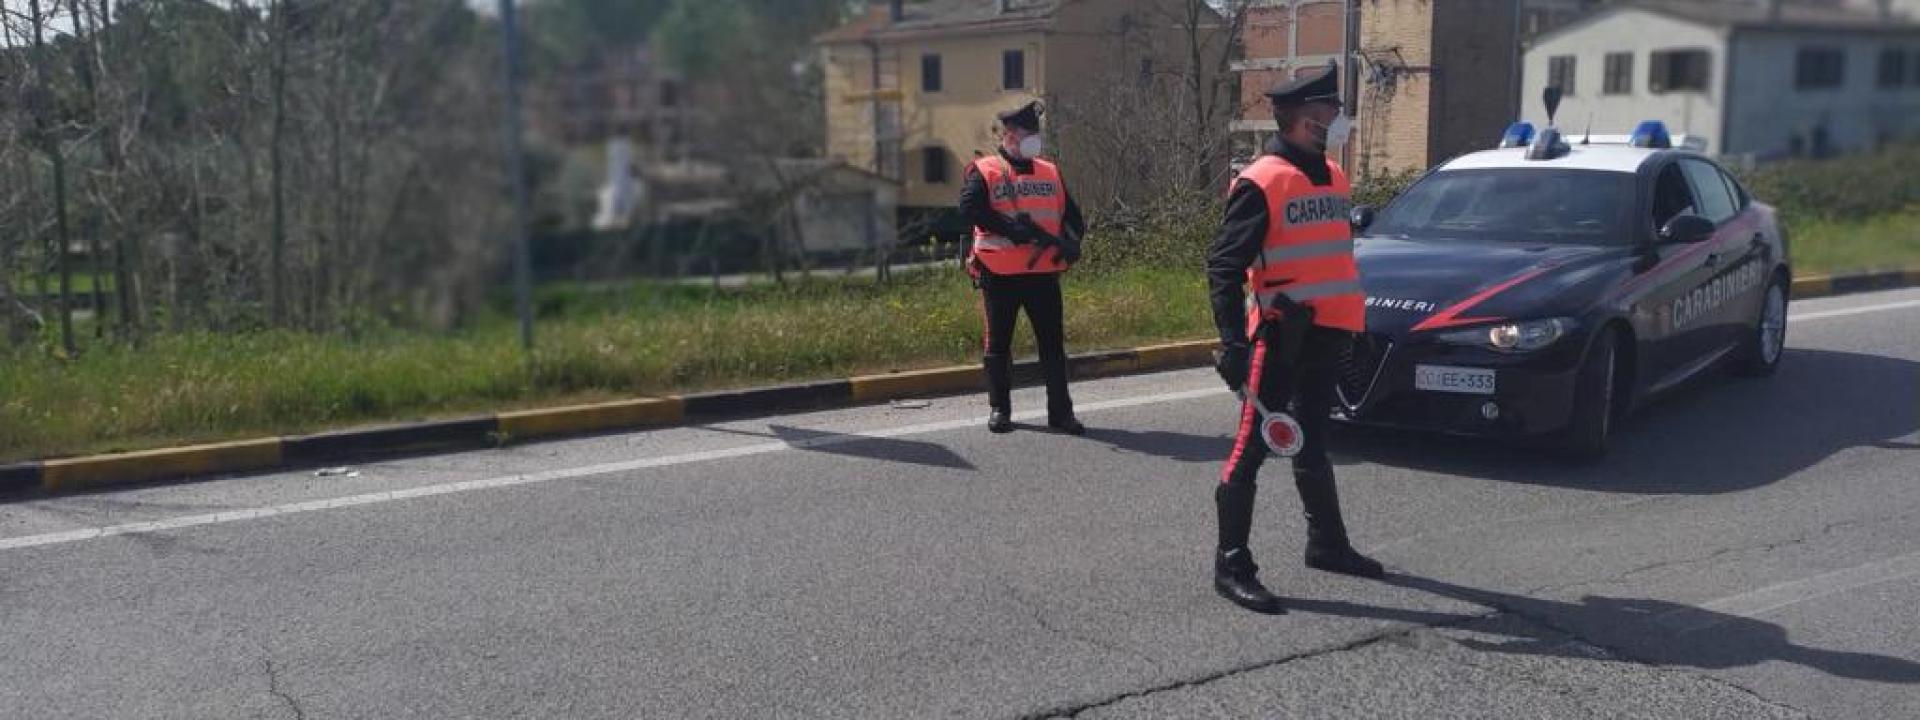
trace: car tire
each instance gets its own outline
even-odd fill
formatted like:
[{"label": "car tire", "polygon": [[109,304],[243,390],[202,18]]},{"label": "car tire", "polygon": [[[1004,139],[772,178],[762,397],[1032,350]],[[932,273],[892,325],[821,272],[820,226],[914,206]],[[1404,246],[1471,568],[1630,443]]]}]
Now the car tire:
[{"label": "car tire", "polygon": [[1605,455],[1612,428],[1618,414],[1618,333],[1611,329],[1602,331],[1589,350],[1577,373],[1572,412],[1567,427],[1561,431],[1553,444],[1558,454],[1567,459],[1582,462],[1597,461]]},{"label": "car tire", "polygon": [[1777,370],[1783,357],[1789,301],[1786,284],[1777,276],[1769,282],[1764,292],[1762,305],[1740,346],[1731,369],[1734,374],[1745,377],[1764,377],[1773,375]]}]

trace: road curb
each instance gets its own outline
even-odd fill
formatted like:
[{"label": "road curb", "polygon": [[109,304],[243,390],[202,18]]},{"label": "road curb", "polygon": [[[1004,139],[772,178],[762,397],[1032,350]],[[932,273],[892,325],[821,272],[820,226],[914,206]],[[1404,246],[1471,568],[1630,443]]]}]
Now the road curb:
[{"label": "road curb", "polygon": [[1792,298],[1798,300],[1834,296],[1879,290],[1886,290],[1920,286],[1920,264],[1905,267],[1873,269],[1836,274],[1807,275],[1794,278],[1792,285]]},{"label": "road curb", "polygon": [[[505,412],[469,418],[360,428],[324,433],[0,465],[0,495],[55,495],[126,485],[191,480],[204,477],[318,466],[371,458],[468,450],[504,444],[681,425],[730,418],[881,403],[899,399],[934,397],[979,392],[985,387],[979,365],[965,365],[851,377],[797,384]],[[1218,341],[1200,340],[1074,355],[1069,358],[1070,373],[1079,380],[1209,366]],[[1794,278],[1791,291],[1796,300],[1875,290],[1920,286],[1920,266]],[[1027,386],[1041,381],[1038,362],[1029,360],[1015,365],[1015,383]]]},{"label": "road curb", "polygon": [[283,464],[283,440],[279,438],[263,439],[51,460],[40,463],[39,480],[42,490],[49,493],[79,492],[101,487],[175,478],[269,469]]}]

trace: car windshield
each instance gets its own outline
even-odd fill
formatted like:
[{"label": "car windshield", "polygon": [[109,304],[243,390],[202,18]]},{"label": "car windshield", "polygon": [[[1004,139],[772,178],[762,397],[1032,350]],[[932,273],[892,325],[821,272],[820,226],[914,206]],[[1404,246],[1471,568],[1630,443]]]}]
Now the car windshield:
[{"label": "car windshield", "polygon": [[1626,244],[1626,226],[1631,213],[1635,175],[1627,173],[1583,170],[1494,169],[1438,172],[1426,178],[1389,203],[1369,230],[1370,234],[1412,238],[1469,239],[1521,244],[1570,244],[1593,245]]}]

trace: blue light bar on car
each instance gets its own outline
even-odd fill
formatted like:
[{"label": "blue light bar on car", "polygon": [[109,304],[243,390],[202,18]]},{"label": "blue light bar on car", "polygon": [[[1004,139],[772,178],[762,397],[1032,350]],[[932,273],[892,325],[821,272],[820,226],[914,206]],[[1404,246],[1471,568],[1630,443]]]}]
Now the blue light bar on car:
[{"label": "blue light bar on car", "polygon": [[1507,148],[1524,147],[1530,144],[1534,136],[1534,128],[1532,124],[1527,122],[1515,122],[1507,128],[1499,144],[1499,148]]},{"label": "blue light bar on car", "polygon": [[1650,120],[1641,123],[1633,130],[1628,143],[1631,147],[1641,148],[1667,149],[1672,147],[1672,139],[1666,127],[1662,122]]}]

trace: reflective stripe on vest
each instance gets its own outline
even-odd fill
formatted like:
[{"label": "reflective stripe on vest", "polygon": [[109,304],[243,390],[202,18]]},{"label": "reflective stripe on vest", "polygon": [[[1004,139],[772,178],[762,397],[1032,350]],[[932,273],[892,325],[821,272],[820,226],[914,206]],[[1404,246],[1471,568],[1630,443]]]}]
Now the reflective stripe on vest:
[{"label": "reflective stripe on vest", "polygon": [[1328,160],[1332,182],[1318,187],[1299,168],[1274,155],[1266,155],[1250,165],[1238,176],[1259,188],[1265,197],[1269,220],[1259,260],[1248,270],[1248,281],[1258,307],[1255,312],[1270,318],[1280,315],[1279,296],[1314,308],[1314,324],[1356,332],[1365,330],[1365,296],[1353,255],[1354,246],[1349,217],[1351,187],[1341,167]]},{"label": "reflective stripe on vest", "polygon": [[1267,248],[1261,256],[1265,263],[1279,263],[1291,260],[1298,260],[1351,254],[1354,248],[1354,242],[1350,239],[1346,239]]},{"label": "reflective stripe on vest", "polygon": [[[974,167],[988,187],[991,210],[1010,218],[1023,211],[1042,230],[1057,237],[1062,235],[1066,201],[1066,193],[1057,167],[1044,160],[1032,160],[1033,170],[1029,175],[1018,176],[1007,159],[996,155],[975,160]],[[1000,275],[1013,275],[1061,272],[1069,267],[1059,259],[1057,250],[1030,245],[1016,245],[1010,239],[978,227],[974,229],[973,256],[991,272]]]},{"label": "reflective stripe on vest", "polygon": [[1295,303],[1307,303],[1319,299],[1365,292],[1358,280],[1347,280],[1304,284],[1291,284],[1259,291],[1256,296],[1263,307],[1273,308],[1279,295],[1283,293]]}]

